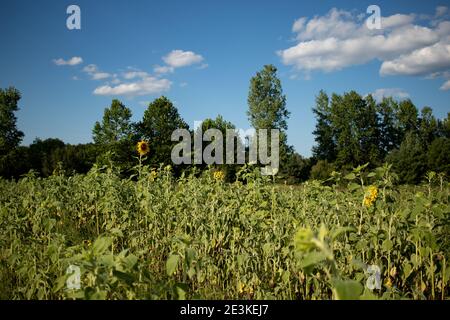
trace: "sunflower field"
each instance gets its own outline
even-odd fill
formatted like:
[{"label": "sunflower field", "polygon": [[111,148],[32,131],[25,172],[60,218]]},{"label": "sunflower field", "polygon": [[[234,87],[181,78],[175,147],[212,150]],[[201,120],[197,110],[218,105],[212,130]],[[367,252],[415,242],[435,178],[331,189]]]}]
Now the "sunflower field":
[{"label": "sunflower field", "polygon": [[[429,174],[426,182],[419,186],[396,186],[388,166],[371,171],[361,167],[344,176],[335,173],[326,183],[311,180],[298,186],[280,185],[261,175],[251,166],[245,166],[239,171],[237,181],[226,183],[221,172],[211,169],[200,174],[194,170],[175,179],[171,167],[152,168],[139,164],[133,177],[124,180],[113,167],[94,167],[88,174],[67,176],[60,171],[47,178],[41,178],[31,173],[18,181],[0,180],[0,299],[437,299],[448,299],[450,275],[450,186],[441,175]],[[75,268],[79,270],[79,286],[67,286],[73,280]]]}]

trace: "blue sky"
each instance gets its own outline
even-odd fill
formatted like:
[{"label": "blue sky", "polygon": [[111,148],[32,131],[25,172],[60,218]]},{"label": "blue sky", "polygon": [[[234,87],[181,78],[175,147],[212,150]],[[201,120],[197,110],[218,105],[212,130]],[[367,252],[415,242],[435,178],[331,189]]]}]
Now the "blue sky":
[{"label": "blue sky", "polygon": [[[362,94],[393,95],[398,98],[410,97],[418,107],[431,106],[436,116],[443,119],[450,110],[450,22],[448,1],[283,1],[88,1],[17,1],[1,2],[0,9],[0,27],[2,31],[2,46],[0,50],[0,87],[16,86],[22,93],[18,115],[18,126],[26,134],[23,144],[27,145],[37,138],[57,137],[68,143],[90,142],[93,123],[101,119],[104,108],[110,105],[112,99],[118,98],[132,110],[134,120],[140,120],[148,102],[164,94],[174,102],[183,118],[192,126],[194,121],[221,115],[243,130],[250,127],[246,116],[249,79],[266,64],[273,64],[277,67],[290,112],[288,140],[301,155],[309,156],[314,142],[313,131],[315,122],[311,109],[319,89],[340,93],[354,89]],[[382,18],[382,30],[368,31],[365,22],[370,15],[365,12],[371,3],[380,6]],[[67,30],[67,6],[77,4],[81,10],[81,30]]]}]

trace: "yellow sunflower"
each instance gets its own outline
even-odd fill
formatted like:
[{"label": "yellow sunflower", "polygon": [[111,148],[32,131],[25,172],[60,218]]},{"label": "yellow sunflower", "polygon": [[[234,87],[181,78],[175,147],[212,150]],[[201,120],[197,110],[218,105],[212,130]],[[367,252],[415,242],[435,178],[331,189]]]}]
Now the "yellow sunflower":
[{"label": "yellow sunflower", "polygon": [[223,171],[217,171],[215,172],[214,172],[213,176],[215,180],[219,181],[223,181],[225,179],[225,175]]},{"label": "yellow sunflower", "polygon": [[139,141],[137,145],[137,150],[140,156],[145,156],[149,151],[149,146],[147,142],[145,141]]},{"label": "yellow sunflower", "polygon": [[363,203],[366,207],[370,207],[375,202],[378,195],[378,190],[376,186],[370,186],[367,191],[364,198]]}]

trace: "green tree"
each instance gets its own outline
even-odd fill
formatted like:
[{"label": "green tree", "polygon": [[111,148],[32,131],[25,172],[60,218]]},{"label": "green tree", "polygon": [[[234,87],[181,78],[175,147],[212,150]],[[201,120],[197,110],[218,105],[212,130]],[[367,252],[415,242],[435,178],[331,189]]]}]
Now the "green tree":
[{"label": "green tree", "polygon": [[61,165],[63,170],[68,174],[77,173],[87,173],[91,169],[93,165],[96,161],[97,154],[97,150],[98,146],[94,144],[79,144],[75,145],[66,145],[62,148],[58,148],[53,151],[50,156],[51,171],[49,172],[51,173],[57,168]]},{"label": "green tree", "polygon": [[102,165],[110,165],[114,164],[120,171],[125,172],[131,169],[135,163],[134,155],[136,157],[135,146],[135,140],[134,126],[131,121],[132,111],[118,100],[114,99],[109,108],[105,108],[102,122],[96,122],[93,129],[93,141],[97,144],[98,148],[97,164]]},{"label": "green tree", "polygon": [[369,162],[373,165],[377,165],[380,161],[379,142],[379,119],[375,102],[371,95],[364,98],[355,91],[351,91],[341,96],[333,93],[331,100],[331,124],[336,145],[336,160],[337,166],[346,168],[353,167]]},{"label": "green tree", "polygon": [[417,133],[410,131],[406,135],[399,149],[393,150],[387,157],[387,162],[392,163],[394,171],[399,175],[400,182],[411,184],[419,183],[427,169],[427,154],[420,138]]},{"label": "green tree", "polygon": [[138,125],[138,135],[149,143],[150,149],[149,159],[151,163],[155,165],[164,164],[171,164],[171,151],[173,146],[179,142],[171,142],[171,136],[174,130],[179,129],[189,129],[189,127],[179,114],[177,109],[167,97],[161,96],[150,103],[144,114],[142,121]]},{"label": "green tree", "polygon": [[450,176],[450,138],[440,137],[434,140],[431,144],[428,151],[428,169],[437,172],[442,172],[449,176]]},{"label": "green tree", "polygon": [[294,184],[302,182],[308,179],[312,166],[311,159],[302,157],[301,155],[296,152],[292,152],[287,158],[287,161],[285,165],[282,173],[282,177],[286,182],[290,184]]},{"label": "green tree", "polygon": [[316,164],[312,166],[310,173],[310,177],[311,179],[320,180],[325,180],[329,178],[331,174],[335,169],[335,166],[327,161],[328,160],[319,160]]},{"label": "green tree", "polygon": [[418,128],[418,111],[416,107],[409,98],[399,103],[399,109],[397,113],[397,117],[399,122],[399,127],[401,131],[401,141],[403,141],[403,137],[410,131],[417,132]]},{"label": "green tree", "polygon": [[5,156],[9,152],[15,149],[19,145],[22,140],[24,136],[23,132],[19,131],[16,125],[17,119],[14,113],[19,110],[18,105],[18,101],[20,100],[21,96],[20,92],[16,89],[12,87],[6,89],[0,88],[0,156]]},{"label": "green tree", "polygon": [[336,145],[334,139],[332,123],[331,112],[328,96],[322,89],[316,97],[316,104],[312,111],[315,115],[316,119],[316,126],[314,132],[316,144],[313,148],[313,156],[317,159],[323,160],[334,161],[336,157]]},{"label": "green tree", "polygon": [[[226,157],[227,135],[227,130],[234,130],[237,136],[238,133],[234,124],[226,120],[219,114],[215,119],[208,118],[203,121],[201,127],[203,134],[209,129],[216,129],[222,132],[223,140],[223,165],[217,165],[218,169],[224,172],[227,181],[233,181],[238,167],[237,162],[238,155],[237,153],[240,148],[245,151],[243,142],[240,137],[234,139],[234,164],[226,164]],[[208,142],[203,142],[202,145],[202,153]]]},{"label": "green tree", "polygon": [[438,121],[439,133],[439,135],[450,139],[450,111],[448,114],[447,112],[447,116],[445,119]]},{"label": "green tree", "polygon": [[419,134],[423,143],[425,147],[428,147],[432,142],[439,134],[438,122],[434,116],[430,107],[424,107],[421,111],[421,116],[419,120]]},{"label": "green tree", "polygon": [[0,176],[6,178],[20,178],[20,176],[29,172],[32,168],[30,158],[29,148],[24,146],[19,146],[0,158]]},{"label": "green tree", "polygon": [[124,105],[118,100],[114,99],[109,108],[105,108],[102,123],[96,122],[93,129],[93,139],[95,143],[105,145],[117,142],[130,140],[132,138],[133,130],[131,120],[132,114],[131,110]]},{"label": "green tree", "polygon": [[359,160],[357,158],[358,164],[363,164],[368,162],[373,166],[377,166],[381,163],[380,158],[380,144],[379,140],[380,136],[379,125],[379,117],[377,113],[377,108],[376,103],[371,94],[362,99],[363,103],[356,105],[360,107],[356,111],[356,119],[355,117],[357,136],[359,144],[359,148],[361,151]]},{"label": "green tree", "polygon": [[277,76],[277,69],[272,65],[265,65],[264,68],[253,77],[250,82],[250,87],[248,101],[249,110],[247,112],[251,125],[256,129],[272,129],[287,130],[287,120],[290,114],[286,107],[286,98],[282,91],[281,82]]},{"label": "green tree", "polygon": [[56,164],[52,160],[52,153],[59,149],[64,149],[65,145],[60,139],[50,138],[43,140],[38,138],[33,141],[33,143],[29,146],[30,160],[33,169],[40,173],[44,176],[48,176],[52,174],[54,169],[56,168]]},{"label": "green tree", "polygon": [[401,137],[399,127],[399,123],[397,117],[398,108],[398,103],[391,97],[385,98],[377,105],[377,110],[380,119],[379,124],[379,138],[380,156],[383,158],[393,149],[399,148],[401,141]]},{"label": "green tree", "polygon": [[265,65],[261,71],[257,72],[255,76],[251,78],[248,99],[248,106],[249,108],[247,112],[248,118],[251,124],[256,130],[261,129],[267,129],[268,149],[270,154],[270,144],[271,134],[270,129],[276,129],[280,130],[280,143],[279,148],[280,170],[282,173],[288,157],[293,151],[293,147],[287,145],[287,120],[291,114],[286,107],[286,99],[282,89],[281,82],[277,76],[277,68],[272,65]]},{"label": "green tree", "polygon": [[335,136],[337,153],[336,162],[339,167],[345,166],[352,167],[358,165],[361,158],[361,150],[359,146],[359,135],[358,128],[355,123],[355,119],[357,118],[357,110],[363,107],[365,103],[361,96],[355,92],[352,91],[341,96],[336,94],[332,94],[331,107],[333,131]]}]

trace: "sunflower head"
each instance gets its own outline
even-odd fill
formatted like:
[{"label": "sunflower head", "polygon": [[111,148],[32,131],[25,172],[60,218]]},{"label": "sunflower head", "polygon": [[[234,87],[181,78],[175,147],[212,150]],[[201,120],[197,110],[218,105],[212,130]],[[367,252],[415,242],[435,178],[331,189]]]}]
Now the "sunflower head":
[{"label": "sunflower head", "polygon": [[225,179],[225,175],[223,171],[215,171],[213,175],[214,179],[218,181],[223,181]]},{"label": "sunflower head", "polygon": [[370,207],[375,201],[378,195],[378,190],[376,186],[370,186],[367,190],[363,202],[366,207]]},{"label": "sunflower head", "polygon": [[140,156],[145,156],[149,151],[149,146],[147,142],[145,141],[139,141],[137,145],[137,150]]}]

